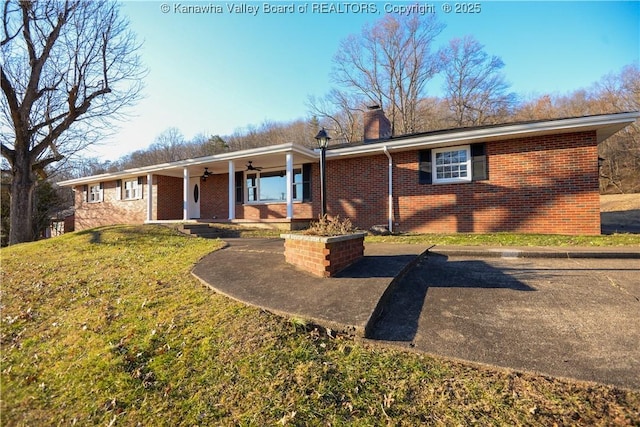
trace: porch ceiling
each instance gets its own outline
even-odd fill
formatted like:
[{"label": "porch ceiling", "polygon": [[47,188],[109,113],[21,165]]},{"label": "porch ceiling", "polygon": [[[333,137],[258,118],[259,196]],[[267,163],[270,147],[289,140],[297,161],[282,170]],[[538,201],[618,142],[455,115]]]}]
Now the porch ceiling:
[{"label": "porch ceiling", "polygon": [[[266,169],[277,168],[285,169],[286,153],[281,152],[279,153],[245,154],[231,160],[236,171],[245,171],[247,168],[247,162],[252,161],[253,166]],[[213,161],[208,161],[188,166],[189,172],[197,176],[202,175],[206,166],[212,174],[227,174],[229,169],[229,160],[215,160]],[[317,157],[306,155],[299,153],[293,153],[293,161],[294,165],[318,161]],[[170,171],[178,174],[174,176],[182,176],[182,166],[175,171]]]}]

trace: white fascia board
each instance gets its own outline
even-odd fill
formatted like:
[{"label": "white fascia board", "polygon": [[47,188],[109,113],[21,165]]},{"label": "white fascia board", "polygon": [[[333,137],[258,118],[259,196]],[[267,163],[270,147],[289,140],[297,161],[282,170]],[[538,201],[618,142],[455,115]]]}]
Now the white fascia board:
[{"label": "white fascia board", "polygon": [[185,167],[222,162],[226,163],[228,161],[274,154],[292,152],[306,157],[312,160],[318,159],[318,154],[308,148],[292,143],[281,144],[231,152],[196,158],[129,169],[117,172],[102,174],[62,181],[57,184],[63,186],[72,186],[96,182],[111,181],[124,178],[145,175],[149,173],[153,173],[182,170]]},{"label": "white fascia board", "polygon": [[384,141],[374,143],[336,149],[327,151],[327,158],[340,158],[376,154],[381,153],[386,145],[388,151],[403,151],[425,147],[435,148],[443,146],[450,146],[461,145],[489,140],[501,140],[552,134],[594,130],[598,131],[598,142],[600,142],[619,130],[634,122],[640,116],[640,112],[631,112],[566,119],[520,124],[507,124],[503,126],[469,130],[464,130]]}]

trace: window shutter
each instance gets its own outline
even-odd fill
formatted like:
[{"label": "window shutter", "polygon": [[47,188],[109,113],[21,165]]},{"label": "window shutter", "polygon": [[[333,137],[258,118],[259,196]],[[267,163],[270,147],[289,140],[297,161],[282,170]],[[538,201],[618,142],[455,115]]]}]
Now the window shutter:
[{"label": "window shutter", "polygon": [[244,197],[243,190],[244,184],[243,182],[244,178],[244,173],[241,171],[239,171],[235,173],[235,181],[236,199],[236,203],[240,204],[244,203]]},{"label": "window shutter", "polygon": [[488,180],[488,163],[484,143],[471,144],[472,172],[472,181],[484,180]]},{"label": "window shutter", "polygon": [[142,177],[138,177],[137,181],[138,185],[137,194],[138,195],[137,198],[142,199],[143,197],[144,181],[143,183],[144,178]]},{"label": "window shutter", "polygon": [[432,184],[432,168],[431,149],[425,150],[419,150],[419,184]]},{"label": "window shutter", "polygon": [[83,188],[83,200],[84,202],[88,202],[89,187],[88,185],[84,185]]},{"label": "window shutter", "polygon": [[303,164],[302,168],[303,190],[302,188],[303,194],[303,201],[309,202],[312,201],[311,173],[312,164]]},{"label": "window shutter", "polygon": [[99,201],[104,201],[104,186],[102,182],[99,185],[100,190],[99,197]]},{"label": "window shutter", "polygon": [[122,180],[117,180],[116,183],[116,200],[121,200],[122,198]]}]

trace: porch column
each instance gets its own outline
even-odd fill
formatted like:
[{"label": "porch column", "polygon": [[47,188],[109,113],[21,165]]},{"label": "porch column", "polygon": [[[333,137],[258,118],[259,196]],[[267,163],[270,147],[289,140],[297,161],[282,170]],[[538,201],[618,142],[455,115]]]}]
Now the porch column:
[{"label": "porch column", "polygon": [[287,153],[286,156],[286,205],[287,219],[293,219],[293,153]]},{"label": "porch column", "polygon": [[235,220],[235,201],[236,203],[235,196],[235,167],[234,163],[231,159],[228,163],[228,220]]},{"label": "porch column", "polygon": [[153,195],[152,191],[153,189],[153,174],[149,173],[147,175],[147,221],[149,222],[153,220]]},{"label": "porch column", "polygon": [[186,221],[189,219],[188,214],[188,209],[189,201],[188,197],[189,189],[189,171],[187,167],[184,167],[183,170],[183,220]]}]

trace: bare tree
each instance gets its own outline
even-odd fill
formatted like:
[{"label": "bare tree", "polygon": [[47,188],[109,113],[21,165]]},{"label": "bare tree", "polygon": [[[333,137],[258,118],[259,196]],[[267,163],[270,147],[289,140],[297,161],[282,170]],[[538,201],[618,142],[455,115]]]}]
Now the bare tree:
[{"label": "bare tree", "polygon": [[[601,169],[601,188],[606,190],[609,185],[613,186],[619,192],[635,192],[640,191],[640,125],[636,122],[599,144],[599,156],[604,159]],[[615,112],[640,111],[640,69],[637,64],[624,66],[620,72],[608,74],[595,84],[593,89],[594,97],[597,101],[596,109],[600,112]]]},{"label": "bare tree", "polygon": [[449,120],[450,116],[446,100],[435,97],[427,97],[421,99],[418,104],[417,123],[417,127],[422,130],[429,130],[444,129],[451,125]]},{"label": "bare tree", "polygon": [[362,97],[357,94],[333,88],[327,95],[322,98],[309,97],[307,104],[310,113],[317,117],[319,117],[324,127],[334,136],[332,141],[337,142],[349,143],[363,139],[362,113],[366,110],[366,103]]},{"label": "bare tree", "polygon": [[299,119],[291,122],[280,123],[273,121],[266,121],[259,126],[251,125],[238,129],[231,135],[225,138],[226,146],[229,151],[234,151],[272,145],[294,142],[300,143],[304,145],[309,145],[314,142],[313,137],[318,130],[316,125],[314,128],[308,121]]},{"label": "bare tree", "polygon": [[[436,15],[397,15],[387,14],[372,26],[366,25],[359,35],[352,35],[343,40],[338,51],[333,60],[334,66],[331,77],[334,83],[341,87],[342,95],[333,98],[340,101],[336,106],[349,115],[341,101],[348,100],[351,95],[356,95],[356,99],[361,99],[370,105],[375,104],[383,107],[392,124],[394,134],[402,134],[416,132],[417,114],[419,101],[425,94],[425,85],[439,70],[438,56],[431,52],[432,43],[445,27],[437,20]],[[351,105],[349,109],[361,108],[361,105]]]},{"label": "bare tree", "polygon": [[201,133],[193,137],[185,146],[185,158],[191,158],[207,156],[222,153],[229,151],[229,147],[225,140],[221,136],[217,135],[208,136],[203,133]]},{"label": "bare tree", "polygon": [[150,164],[154,164],[177,161],[186,158],[185,153],[186,139],[180,130],[175,127],[170,127],[158,135],[147,151],[147,153],[153,153],[153,157]]},{"label": "bare tree", "polygon": [[120,14],[118,5],[107,0],[85,1],[78,0],[30,1],[6,0],[3,5],[1,48],[2,64],[1,76],[2,108],[0,127],[1,152],[11,168],[11,212],[10,243],[17,243],[31,240],[31,222],[33,207],[33,193],[37,177],[45,177],[47,167],[93,143],[108,130],[112,128],[113,120],[122,118],[123,108],[130,105],[140,97],[144,72],[138,54],[139,46],[125,19]]},{"label": "bare tree", "polygon": [[471,36],[466,36],[461,39],[457,38],[450,41],[449,45],[441,51],[441,58],[444,72],[446,97],[456,126],[472,125],[479,125],[503,121],[509,114],[515,102],[515,96],[507,92],[509,86],[504,77],[499,71],[505,66],[503,62],[498,56],[491,56],[484,51],[484,46]]},{"label": "bare tree", "polygon": [[[607,74],[588,89],[580,89],[565,95],[545,95],[522,104],[514,116],[514,120],[533,120],[635,111],[640,111],[640,69],[637,64],[624,66],[619,72]],[[623,193],[640,191],[640,124],[634,123],[610,137],[597,146],[600,159],[600,187],[602,193],[611,191]]]}]

